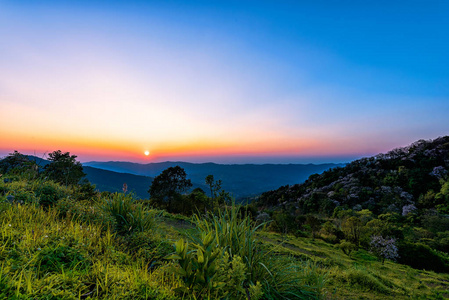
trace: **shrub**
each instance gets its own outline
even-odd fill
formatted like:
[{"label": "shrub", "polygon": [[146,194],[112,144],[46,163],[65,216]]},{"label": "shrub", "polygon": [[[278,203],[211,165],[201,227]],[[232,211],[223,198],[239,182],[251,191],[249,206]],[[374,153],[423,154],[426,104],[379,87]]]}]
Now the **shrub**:
[{"label": "shrub", "polygon": [[384,238],[381,236],[373,236],[371,240],[370,247],[371,245],[371,252],[379,258],[382,262],[382,264],[384,263],[385,259],[389,259],[395,261],[398,256],[398,249],[396,245],[396,240],[392,238]]},{"label": "shrub", "polygon": [[348,241],[344,240],[342,240],[340,244],[338,246],[343,252],[345,254],[350,257],[351,253],[356,250],[357,250],[357,246],[354,244]]},{"label": "shrub", "polygon": [[234,205],[231,207],[219,212],[215,215],[210,214],[205,218],[195,215],[194,218],[198,230],[199,236],[206,235],[210,233],[212,234],[217,245],[227,250],[231,258],[235,255],[240,256],[247,266],[251,282],[255,282],[257,271],[255,270],[262,260],[263,254],[256,241],[256,230],[264,224],[257,225],[248,217],[239,218],[238,207]]},{"label": "shrub", "polygon": [[36,191],[36,195],[39,199],[39,204],[45,208],[51,207],[51,206],[55,205],[58,200],[64,196],[58,190],[59,186],[58,185],[51,182],[46,182],[46,183],[39,187]]},{"label": "shrub", "polygon": [[135,232],[131,235],[126,237],[124,244],[126,247],[127,252],[135,257],[143,258],[146,262],[150,263],[150,267],[154,267],[161,262],[162,258],[172,252],[172,244],[159,236],[152,231],[146,231],[142,232]]},{"label": "shrub", "polygon": [[398,244],[399,254],[398,262],[402,264],[408,265],[414,268],[421,269],[432,270],[436,272],[449,272],[449,259],[441,255],[436,251],[432,249],[428,246],[423,244],[417,243],[413,243],[404,241]]}]

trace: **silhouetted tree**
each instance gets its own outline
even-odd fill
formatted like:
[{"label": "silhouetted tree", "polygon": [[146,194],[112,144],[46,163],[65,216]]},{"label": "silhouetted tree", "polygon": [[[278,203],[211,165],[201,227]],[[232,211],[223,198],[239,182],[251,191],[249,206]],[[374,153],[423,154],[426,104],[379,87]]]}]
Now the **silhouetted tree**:
[{"label": "silhouetted tree", "polygon": [[83,172],[83,168],[80,162],[76,160],[77,155],[72,155],[68,152],[62,153],[60,149],[49,154],[49,158],[48,160],[52,162],[45,167],[45,174],[51,179],[62,184],[65,184],[66,186],[79,183],[82,178],[87,175]]},{"label": "silhouetted tree", "polygon": [[21,170],[30,168],[31,164],[31,162],[28,158],[28,157],[22,154],[17,151],[13,151],[15,152],[11,153],[6,157],[1,160],[0,161],[0,173],[6,173],[15,170],[21,171]]},{"label": "silhouetted tree", "polygon": [[172,202],[177,198],[179,198],[180,194],[187,191],[192,185],[191,180],[186,178],[187,176],[185,170],[179,166],[174,166],[176,167],[171,167],[165,170],[159,175],[155,177],[150,187],[149,192],[152,202],[160,206],[166,203],[167,205],[167,209],[170,211],[172,207]]},{"label": "silhouetted tree", "polygon": [[222,181],[220,180],[215,181],[213,175],[207,175],[205,179],[206,184],[209,185],[211,194],[212,202],[218,202],[218,204],[223,204],[232,202],[231,201],[231,197],[229,193],[222,189]]}]

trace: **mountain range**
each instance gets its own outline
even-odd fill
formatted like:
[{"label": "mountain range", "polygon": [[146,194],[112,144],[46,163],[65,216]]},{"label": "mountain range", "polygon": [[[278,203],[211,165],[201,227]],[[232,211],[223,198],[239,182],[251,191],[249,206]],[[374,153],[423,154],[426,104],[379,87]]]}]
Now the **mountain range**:
[{"label": "mountain range", "polygon": [[332,168],[344,166],[344,164],[264,164],[260,165],[252,164],[227,164],[205,163],[170,162],[142,164],[127,162],[102,162],[92,161],[83,164],[87,178],[99,188],[104,190],[119,191],[126,182],[130,190],[134,191],[139,198],[148,198],[147,192],[153,178],[169,167],[178,166],[182,167],[186,172],[188,178],[193,182],[193,188],[199,187],[207,192],[208,189],[205,183],[205,177],[212,174],[216,180],[221,180],[223,189],[231,193],[232,196],[240,200],[258,195],[263,192],[278,188],[283,185],[292,184],[303,182],[312,174],[321,173]]}]

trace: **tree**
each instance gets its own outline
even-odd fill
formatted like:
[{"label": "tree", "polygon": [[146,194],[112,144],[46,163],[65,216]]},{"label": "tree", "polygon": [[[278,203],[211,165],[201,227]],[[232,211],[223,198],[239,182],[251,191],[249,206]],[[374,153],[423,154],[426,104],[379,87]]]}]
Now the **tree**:
[{"label": "tree", "polygon": [[370,243],[371,247],[371,252],[375,255],[381,260],[382,264],[384,263],[385,259],[396,260],[397,257],[398,259],[398,249],[396,245],[396,240],[393,238],[384,238],[381,236],[373,236]]},{"label": "tree", "polygon": [[68,152],[62,153],[60,149],[49,154],[49,158],[48,160],[52,162],[45,167],[45,174],[51,179],[62,184],[65,184],[66,186],[76,184],[87,175],[83,172],[83,168],[80,162],[76,160],[77,155],[72,155]]},{"label": "tree", "polygon": [[210,189],[210,193],[212,198],[215,198],[215,185],[214,176],[212,175],[207,175],[205,179],[206,184],[209,185]]},{"label": "tree", "polygon": [[220,180],[215,181],[213,175],[207,175],[205,179],[206,184],[209,185],[210,189],[211,197],[213,201],[212,202],[218,201],[216,202],[220,203],[230,203],[231,201],[231,197],[229,193],[222,189],[222,181]]},{"label": "tree", "polygon": [[174,166],[176,167],[171,167],[165,170],[160,174],[154,178],[149,190],[150,197],[153,203],[160,205],[167,203],[167,207],[169,211],[171,210],[173,201],[177,198],[184,192],[188,190],[192,185],[191,180],[186,178],[187,175],[184,169],[179,166]]},{"label": "tree", "polygon": [[32,171],[32,172],[37,173],[36,167],[35,163],[31,162],[27,156],[22,154],[17,151],[13,151],[15,152],[11,153],[6,157],[0,160],[0,174],[11,173],[19,174]]},{"label": "tree", "polygon": [[343,232],[345,236],[346,240],[347,240],[353,243],[354,243],[358,248],[360,239],[362,232],[362,223],[360,219],[354,216],[347,218],[342,222],[341,229]]}]

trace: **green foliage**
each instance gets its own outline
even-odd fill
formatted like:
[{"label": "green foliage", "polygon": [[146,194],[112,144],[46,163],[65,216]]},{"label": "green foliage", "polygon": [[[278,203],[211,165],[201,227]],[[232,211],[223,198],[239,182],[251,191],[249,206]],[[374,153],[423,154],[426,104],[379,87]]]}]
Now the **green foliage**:
[{"label": "green foliage", "polygon": [[39,199],[39,204],[45,208],[51,207],[57,203],[57,201],[66,195],[65,191],[57,184],[48,181],[43,183],[42,184],[36,191],[36,195]]},{"label": "green foliage", "polygon": [[77,249],[66,245],[60,245],[53,247],[46,247],[38,253],[37,258],[38,262],[37,266],[40,273],[43,274],[50,272],[58,271],[62,271],[65,269],[71,269],[75,267],[84,268],[86,267],[87,261],[86,257],[88,253],[82,253],[81,249]]},{"label": "green foliage", "polygon": [[316,263],[309,261],[296,261],[289,257],[279,257],[266,260],[266,267],[270,272],[263,282],[262,287],[264,299],[319,299],[321,293],[321,289],[324,287],[326,275],[319,271]]},{"label": "green foliage", "polygon": [[167,257],[167,259],[175,260],[179,263],[178,267],[172,270],[181,277],[184,285],[176,290],[184,294],[194,296],[195,298],[204,297],[208,298],[217,293],[217,289],[224,285],[226,283],[214,281],[214,278],[217,272],[218,266],[217,262],[221,257],[223,253],[223,250],[215,244],[213,235],[211,233],[207,235],[202,235],[200,240],[196,243],[192,243],[189,249],[189,243],[182,239],[175,243],[175,253]]},{"label": "green foliage", "polygon": [[206,194],[199,187],[187,195],[177,195],[174,199],[171,204],[171,213],[181,213],[190,216],[194,213],[200,211],[206,211],[212,209],[210,198],[206,196]]},{"label": "green foliage", "polygon": [[62,153],[60,149],[49,154],[49,160],[51,163],[44,167],[44,173],[51,179],[66,186],[75,184],[79,183],[82,178],[87,175],[83,172],[83,168],[80,162],[76,161],[76,155],[72,155],[68,152]]},{"label": "green foliage", "polygon": [[352,286],[356,286],[359,288],[370,291],[377,292],[383,294],[389,294],[392,290],[384,284],[381,280],[366,270],[358,269],[353,269],[348,271],[345,275],[346,275],[345,280]]},{"label": "green foliage", "polygon": [[127,252],[137,259],[141,259],[146,262],[149,263],[151,268],[153,268],[161,264],[165,256],[172,252],[172,243],[165,239],[159,234],[154,230],[149,231],[135,232],[128,236],[124,239],[123,244],[126,248]]},{"label": "green foliage", "polygon": [[125,234],[135,232],[140,232],[154,228],[156,216],[155,212],[147,210],[141,203],[134,203],[132,196],[121,193],[113,193],[111,198],[106,200],[102,208],[115,219],[116,231],[120,234]]},{"label": "green foliage", "polygon": [[251,275],[250,278],[251,282],[255,282],[257,271],[263,255],[256,241],[256,231],[262,225],[255,225],[249,217],[240,218],[238,214],[239,210],[237,206],[233,206],[217,213],[216,215],[209,214],[206,218],[196,215],[194,217],[200,235],[205,235],[212,234],[217,244],[228,252],[231,258],[235,255],[240,256],[248,267],[248,271]]},{"label": "green foliage", "polygon": [[[239,214],[239,207],[234,205],[221,211],[214,215],[210,214],[206,217],[195,215],[196,228],[200,237],[213,236],[213,242],[217,248],[225,252],[221,261],[219,270],[228,269],[228,272],[235,272],[236,277],[232,278],[215,275],[219,278],[227,278],[226,286],[235,286],[227,292],[224,285],[217,284],[217,290],[221,293],[229,293],[230,299],[246,299],[245,295],[249,294],[256,299],[263,291],[263,297],[267,299],[280,299],[284,298],[295,299],[311,299],[318,295],[324,279],[315,272],[310,266],[303,270],[301,264],[297,264],[290,260],[286,261],[281,258],[273,257],[270,252],[263,248],[256,238],[257,230],[265,224],[255,225],[249,217]],[[194,238],[197,244],[199,240]],[[245,272],[245,277],[241,276]]]},{"label": "green foliage", "polygon": [[117,227],[116,220],[111,214],[103,209],[103,206],[98,203],[92,204],[85,202],[76,201],[70,198],[65,198],[58,201],[55,208],[59,214],[60,218],[74,219],[87,224],[93,224],[99,227],[102,231],[106,231],[109,229],[113,230]]},{"label": "green foliage", "polygon": [[250,299],[259,299],[263,294],[261,283],[252,284],[248,287],[245,286],[245,283],[247,275],[247,268],[241,257],[236,255],[231,259],[227,251],[223,256],[219,261],[219,266],[216,277],[217,282],[225,283],[217,286],[216,298],[224,299],[247,299],[247,295],[249,294]]},{"label": "green foliage", "polygon": [[346,239],[354,244],[355,244],[358,248],[363,229],[362,223],[360,219],[354,216],[353,216],[343,220],[341,227]]},{"label": "green foliage", "polygon": [[[148,273],[148,261],[139,256],[132,258],[123,251],[123,245],[117,237],[109,231],[104,231],[94,224],[88,225],[81,223],[73,218],[58,218],[59,213],[56,209],[42,210],[39,206],[27,205],[12,206],[8,205],[0,214],[0,299],[82,299],[87,297],[94,299],[176,299],[171,289],[179,285],[177,281],[164,275],[163,266],[156,268],[152,273]],[[74,203],[82,205],[79,201]],[[157,252],[163,248],[159,247]]]},{"label": "green foliage", "polygon": [[399,252],[399,256],[398,260],[400,263],[408,265],[414,268],[421,269],[432,270],[436,272],[449,272],[449,257],[432,249],[428,246],[420,243],[414,243],[403,241],[398,244]]},{"label": "green foliage", "polygon": [[349,257],[351,257],[351,253],[356,250],[357,250],[358,247],[354,244],[351,242],[344,240],[342,240],[340,244],[338,246],[343,252],[345,254]]},{"label": "green foliage", "polygon": [[4,174],[8,173],[8,177],[19,177],[23,178],[32,179],[36,178],[38,174],[38,167],[35,163],[30,161],[27,156],[22,154],[17,151],[13,151],[15,152],[11,153],[6,157],[0,160],[0,174]]},{"label": "green foliage", "polygon": [[295,216],[291,213],[289,213],[283,210],[274,211],[271,217],[271,221],[269,224],[269,229],[276,232],[283,233],[293,232],[297,230],[300,226],[295,222]]}]

